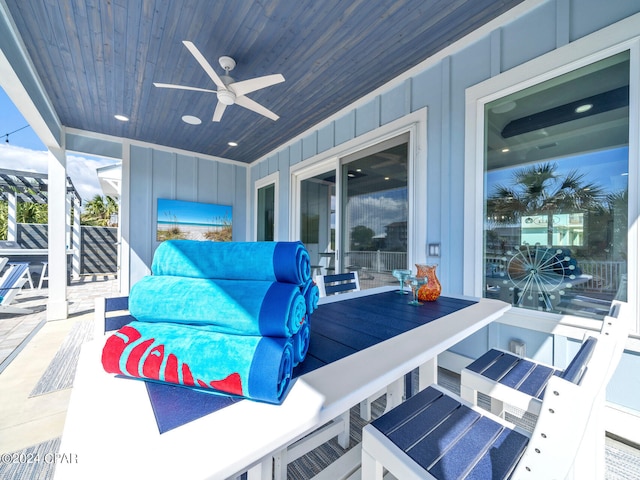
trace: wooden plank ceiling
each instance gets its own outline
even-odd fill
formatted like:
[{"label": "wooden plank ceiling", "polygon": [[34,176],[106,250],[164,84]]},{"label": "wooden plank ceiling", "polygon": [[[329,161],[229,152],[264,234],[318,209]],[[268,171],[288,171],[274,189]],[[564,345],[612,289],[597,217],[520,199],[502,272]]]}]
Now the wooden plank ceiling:
[{"label": "wooden plank ceiling", "polygon": [[[267,0],[263,1],[233,0],[58,0],[5,0],[38,74],[63,126],[134,139],[250,163],[523,1],[521,0]],[[215,90],[215,86],[181,41],[191,40],[221,76],[223,72],[216,60],[224,54],[233,57],[238,64],[231,74],[236,81],[280,72],[287,81],[246,95],[281,116],[276,122],[236,105],[228,107],[220,123],[211,122],[217,99],[213,93],[154,88],[153,82],[179,84]],[[187,125],[180,118],[188,114],[202,119],[202,125]],[[127,115],[131,120],[124,124],[114,119],[115,114]],[[228,141],[238,142],[238,147],[228,147]]]}]

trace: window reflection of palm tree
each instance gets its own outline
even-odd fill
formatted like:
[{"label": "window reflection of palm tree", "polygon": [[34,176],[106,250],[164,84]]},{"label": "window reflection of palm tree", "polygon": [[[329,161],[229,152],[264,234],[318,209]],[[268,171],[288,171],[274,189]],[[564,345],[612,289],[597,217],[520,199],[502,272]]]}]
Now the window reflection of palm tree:
[{"label": "window reflection of palm tree", "polygon": [[514,303],[520,305],[527,299],[550,310],[554,291],[563,285],[562,276],[571,276],[572,272],[566,272],[563,265],[565,258],[557,256],[558,252],[551,247],[553,243],[554,215],[561,213],[586,213],[603,211],[605,196],[603,188],[595,183],[585,181],[586,174],[573,170],[560,175],[557,163],[548,162],[515,170],[510,185],[497,185],[492,194],[487,200],[487,216],[489,220],[499,224],[520,224],[522,217],[546,215],[547,235],[547,244],[543,246],[526,246],[507,251],[507,255],[511,255],[507,270],[514,294]]},{"label": "window reflection of palm tree", "polygon": [[489,218],[498,223],[507,224],[519,223],[521,218],[528,215],[548,215],[548,227],[547,244],[552,245],[553,223],[553,215],[560,213],[594,212],[603,210],[604,191],[602,187],[592,182],[585,182],[586,174],[573,170],[561,175],[557,171],[559,166],[555,163],[549,162],[516,170],[513,174],[511,185],[497,185],[487,201],[487,214]]}]

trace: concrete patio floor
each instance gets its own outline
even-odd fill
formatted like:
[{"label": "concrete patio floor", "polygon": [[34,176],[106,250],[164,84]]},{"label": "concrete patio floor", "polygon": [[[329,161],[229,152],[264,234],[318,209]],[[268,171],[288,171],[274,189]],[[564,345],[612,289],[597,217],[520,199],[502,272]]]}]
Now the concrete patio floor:
[{"label": "concrete patio floor", "polygon": [[41,442],[61,436],[71,389],[60,390],[44,395],[28,397],[76,322],[83,319],[93,319],[95,297],[117,295],[117,283],[114,276],[85,276],[72,282],[68,289],[69,309],[69,319],[47,322],[46,315],[47,289],[25,289],[16,296],[15,305],[33,309],[35,313],[24,315],[0,315],[0,410],[0,453],[14,452]]}]

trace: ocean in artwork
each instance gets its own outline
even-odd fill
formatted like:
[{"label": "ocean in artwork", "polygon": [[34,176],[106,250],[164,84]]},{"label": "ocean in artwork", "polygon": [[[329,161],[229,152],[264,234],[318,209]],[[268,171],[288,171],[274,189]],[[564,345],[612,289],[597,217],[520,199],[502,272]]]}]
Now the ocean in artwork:
[{"label": "ocean in artwork", "polygon": [[178,200],[158,199],[157,218],[157,240],[162,241],[170,239],[207,240],[214,241],[232,241],[232,206]]}]

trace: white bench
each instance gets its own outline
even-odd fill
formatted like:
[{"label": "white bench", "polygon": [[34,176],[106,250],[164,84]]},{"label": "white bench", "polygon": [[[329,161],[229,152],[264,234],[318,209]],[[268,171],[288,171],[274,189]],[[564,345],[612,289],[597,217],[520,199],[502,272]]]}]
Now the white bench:
[{"label": "white bench", "polygon": [[[500,349],[492,349],[463,369],[461,375],[461,397],[476,406],[479,392],[490,397],[492,413],[504,417],[505,404],[535,415],[539,414],[543,396],[547,383],[552,376],[559,376],[575,383],[579,383],[589,362],[594,346],[594,338],[587,336],[566,369],[561,370],[549,365],[519,356]],[[603,321],[601,334],[610,330],[613,322],[627,322],[627,303],[617,302],[611,308],[610,314]]]},{"label": "white bench", "polygon": [[578,384],[553,374],[547,382],[535,427],[532,433],[523,430],[435,385],[429,387],[363,429],[362,478],[381,479],[385,468],[400,479],[437,479],[442,480],[470,478],[513,479],[567,479],[586,480],[603,478],[604,440],[603,415],[605,388],[621,357],[628,331],[627,316],[622,311],[617,318],[607,317],[600,333],[595,335],[597,340]]}]

